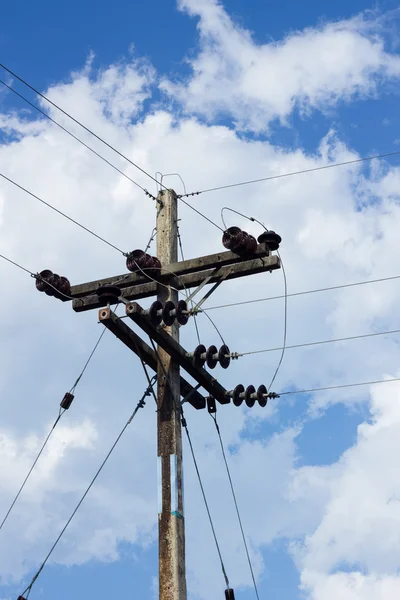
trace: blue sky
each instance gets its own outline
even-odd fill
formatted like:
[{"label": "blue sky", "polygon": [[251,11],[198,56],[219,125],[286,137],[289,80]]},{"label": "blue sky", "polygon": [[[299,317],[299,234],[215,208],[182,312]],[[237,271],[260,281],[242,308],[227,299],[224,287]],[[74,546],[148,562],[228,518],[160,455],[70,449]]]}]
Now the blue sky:
[{"label": "blue sky", "polygon": [[[68,4],[11,2],[3,8],[0,30],[0,60],[152,173],[180,172],[189,191],[400,149],[399,90],[399,16],[397,2],[279,3],[237,0],[188,0],[140,3],[72,2]],[[273,595],[281,600],[395,600],[400,590],[398,554],[400,481],[393,456],[399,451],[399,387],[390,384],[282,397],[261,411],[222,407],[219,416],[256,571],[260,598]],[[282,252],[291,292],[398,274],[400,161],[395,158],[201,196],[192,201],[219,224],[221,208],[226,205],[256,217],[283,235]],[[32,591],[31,599],[127,596],[149,600],[157,596],[156,431],[152,400],[133,423]],[[0,600],[12,600],[25,588],[147,384],[136,359],[110,335],[106,335],[77,392],[77,398],[0,536]],[[35,293],[31,278],[3,263],[0,274],[8,283],[0,301],[4,317],[0,330],[0,412],[0,515],[4,513],[56,413],[59,400],[75,379],[100,331],[96,314],[76,314],[67,306]],[[144,195],[0,86],[0,170],[126,250],[145,246],[155,221],[154,207]],[[75,283],[124,271],[122,257],[0,181],[0,252],[36,271],[46,267],[66,275]],[[397,310],[400,293],[396,281],[289,299],[288,344],[294,344],[399,328]],[[397,336],[382,337],[287,351],[274,391],[302,389],[399,376]],[[188,418],[232,586],[238,600],[255,598],[217,441],[209,416],[188,410]],[[224,597],[224,584],[186,443],[185,447],[188,599]],[[233,351],[243,352],[282,345],[283,301],[274,301],[209,312]],[[208,302],[211,306],[283,293],[282,274],[276,272],[224,284]],[[219,376],[225,386],[269,383],[280,353],[270,352],[242,358]],[[220,233],[184,206],[180,206],[182,240],[187,257],[221,250]],[[2,78],[155,194],[155,184],[106,149],[3,71]],[[206,345],[217,343],[212,325],[199,317],[200,334]],[[197,344],[192,325],[182,331],[182,342],[188,349]],[[228,220],[258,235],[258,228],[229,214]],[[27,301],[28,310],[15,301],[15,292]],[[171,179],[179,193],[181,183]]]}]

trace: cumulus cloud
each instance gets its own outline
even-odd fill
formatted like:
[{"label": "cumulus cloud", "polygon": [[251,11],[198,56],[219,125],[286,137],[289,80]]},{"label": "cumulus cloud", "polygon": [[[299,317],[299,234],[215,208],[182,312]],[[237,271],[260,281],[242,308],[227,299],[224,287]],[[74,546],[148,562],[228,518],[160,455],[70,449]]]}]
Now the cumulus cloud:
[{"label": "cumulus cloud", "polygon": [[364,15],[345,21],[324,24],[320,26],[290,33],[282,40],[259,45],[249,32],[235,23],[218,0],[180,0],[179,5],[181,10],[198,19],[198,27],[200,38],[198,51],[188,60],[193,72],[191,79],[178,82],[165,78],[161,83],[161,88],[180,102],[189,113],[200,114],[209,120],[222,115],[230,115],[238,128],[260,132],[267,130],[270,122],[277,119],[284,123],[295,108],[306,114],[314,110],[327,111],[336,104],[374,95],[378,84],[400,76],[400,58],[396,55],[386,51],[379,21]]},{"label": "cumulus cloud", "polygon": [[[263,549],[277,539],[302,540],[294,554],[304,589],[313,600],[334,593],[382,594],[397,585],[394,554],[397,532],[398,479],[393,459],[398,434],[397,387],[388,388],[374,388],[370,404],[367,388],[333,391],[311,398],[312,413],[308,396],[283,397],[265,409],[243,410],[223,406],[218,414],[258,577],[265,576]],[[190,199],[218,224],[225,205],[259,218],[283,236],[282,252],[291,292],[397,274],[400,171],[381,160],[370,167],[354,165]],[[340,96],[350,101],[356,95],[370,93],[382,78],[397,76],[397,58],[385,52],[380,38],[370,36],[357,20],[293,34],[279,44],[257,48],[250,35],[235,27],[218,3],[181,4],[200,16],[201,47],[198,73],[186,83],[188,111],[204,112],[204,86],[211,85],[209,115],[229,110],[221,91],[223,83],[232,116],[245,127],[256,128],[262,104],[262,122],[286,117],[295,106],[323,109]],[[190,115],[176,122],[176,115],[155,104],[143,114],[143,99],[150,99],[158,77],[149,65],[134,61],[94,72],[91,65],[47,90],[49,96],[151,173],[180,171],[189,191],[233,181],[317,167],[329,161],[354,159],[360,156],[331,129],[311,152],[278,147],[265,140],[248,140],[232,127],[201,123]],[[70,306],[36,293],[30,276],[1,261],[2,293],[0,403],[2,417],[1,508],[4,512],[45,433],[43,424],[53,421],[62,396],[76,378],[99,333],[96,314],[74,314]],[[77,391],[77,397],[10,520],[0,534],[3,582],[22,578],[44,556],[146,386],[140,366],[128,350],[107,334]],[[155,223],[155,205],[143,193],[51,124],[26,113],[2,111],[0,121],[9,136],[0,147],[2,171],[126,251],[145,246]],[[154,404],[149,400],[112,458],[114,467],[106,468],[53,557],[60,565],[83,564],[90,559],[117,560],[121,540],[144,547],[156,539],[156,430]],[[0,224],[1,252],[34,271],[49,268],[69,277],[74,283],[125,271],[124,257],[6,183],[0,181]],[[293,344],[398,327],[399,290],[397,281],[289,299],[288,342]],[[375,379],[397,371],[398,340],[388,336],[360,342],[288,351],[274,391]],[[233,584],[244,587],[251,584],[213,426],[207,415],[187,411],[189,425]],[[352,407],[364,402],[372,420],[359,427],[357,443],[334,465],[299,467],[297,437],[303,423],[337,402]],[[209,312],[233,351],[248,351],[279,346],[282,342],[283,302],[274,301]],[[224,586],[210,549],[212,542],[189,459],[186,468],[186,505],[189,582],[200,598],[211,598]],[[180,204],[180,229],[186,257],[221,251],[221,232]],[[209,301],[207,306],[282,294],[282,273],[275,273],[225,283]],[[218,377],[224,386],[268,383],[280,356],[272,352],[240,359]],[[49,112],[141,184],[156,192],[147,178],[50,107]],[[255,68],[286,69],[288,75],[253,93],[243,74],[253,59]],[[212,325],[199,314],[200,340],[206,345],[219,343]],[[326,40],[340,53],[343,40],[353,49],[341,62],[319,51]],[[257,236],[260,226],[225,212],[228,225],[238,224]],[[182,329],[182,343],[189,351],[198,344],[192,324]],[[292,405],[297,420],[284,430],[279,414]],[[307,71],[298,76],[293,57],[298,52]],[[178,178],[164,180],[181,192]],[[345,562],[354,572],[339,572]],[[202,62],[208,57],[211,66],[207,72]],[[318,55],[319,65],[305,58]],[[172,90],[178,100],[184,88]],[[240,97],[228,92],[238,87]]]}]

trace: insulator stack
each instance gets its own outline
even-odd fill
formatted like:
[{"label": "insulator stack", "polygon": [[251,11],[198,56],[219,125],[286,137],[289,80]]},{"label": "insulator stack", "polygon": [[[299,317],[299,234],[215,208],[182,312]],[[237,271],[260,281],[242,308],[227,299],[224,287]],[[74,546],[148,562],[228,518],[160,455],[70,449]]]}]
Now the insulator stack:
[{"label": "insulator stack", "polygon": [[234,590],[230,588],[229,588],[225,590],[225,600],[235,600],[235,597]]},{"label": "insulator stack", "polygon": [[60,407],[65,410],[68,410],[70,407],[74,399],[74,395],[71,393],[67,392],[64,396],[60,404]]},{"label": "insulator stack", "polygon": [[138,249],[133,251],[127,256],[126,265],[127,269],[132,272],[135,273],[143,271],[144,273],[152,276],[156,276],[160,274],[161,267],[161,263],[157,257],[153,257],[141,250]]},{"label": "insulator stack", "polygon": [[193,353],[188,354],[188,357],[192,359],[195,366],[201,369],[206,363],[209,369],[214,369],[219,362],[221,367],[225,369],[229,367],[231,359],[229,347],[223,344],[219,351],[216,346],[212,345],[207,349],[203,344],[199,344]]},{"label": "insulator stack", "polygon": [[271,230],[265,230],[258,238],[258,242],[267,246],[270,251],[278,250],[282,239],[277,233]]},{"label": "insulator stack", "polygon": [[181,300],[176,304],[170,300],[163,304],[159,301],[153,302],[148,311],[144,311],[144,314],[148,315],[152,324],[155,326],[159,326],[162,322],[167,326],[172,326],[176,319],[180,325],[186,325],[189,319],[189,312],[185,300]]},{"label": "insulator stack", "polygon": [[103,284],[97,289],[96,294],[101,301],[108,304],[117,302],[119,297],[121,296],[121,289],[119,286],[112,284]]},{"label": "insulator stack", "polygon": [[241,406],[244,400],[246,404],[249,408],[252,408],[257,400],[261,407],[265,407],[267,405],[268,399],[279,397],[276,393],[268,393],[266,386],[261,384],[256,391],[255,386],[250,385],[245,389],[243,385],[239,384],[233,390],[228,392],[227,394],[232,400],[235,406]]},{"label": "insulator stack", "polygon": [[237,227],[229,227],[223,234],[222,242],[225,248],[237,254],[252,254],[256,252],[257,246],[257,242],[255,238],[251,235]]},{"label": "insulator stack", "polygon": [[71,295],[71,286],[69,281],[66,277],[56,274],[47,269],[40,272],[36,277],[36,286],[37,290],[55,298],[62,299]]}]

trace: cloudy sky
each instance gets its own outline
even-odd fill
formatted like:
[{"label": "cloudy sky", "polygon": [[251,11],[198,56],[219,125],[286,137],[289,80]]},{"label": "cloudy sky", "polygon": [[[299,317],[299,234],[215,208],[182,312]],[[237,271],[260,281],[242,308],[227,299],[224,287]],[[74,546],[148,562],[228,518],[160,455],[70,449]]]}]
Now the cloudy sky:
[{"label": "cloudy sky", "polygon": [[[45,0],[38,6],[18,1],[4,7],[0,29],[0,60],[150,173],[179,173],[188,192],[400,150],[399,91],[400,72],[399,15],[395,2],[306,3],[233,0],[156,0],[146,3],[69,2],[59,6]],[[219,407],[218,415],[261,598],[287,600],[393,600],[400,595],[400,478],[397,461],[400,449],[400,383],[387,383],[301,394],[288,394],[262,408]],[[400,178],[399,157],[392,157],[202,194],[189,200],[221,228],[221,208],[229,207],[261,220],[282,235],[281,252],[290,293],[399,276]],[[149,600],[157,597],[157,498],[155,405],[151,398],[126,433],[33,588],[30,599],[131,597]],[[138,360],[107,331],[77,390],[75,403],[65,414],[0,535],[0,600],[13,600],[25,589],[147,385]],[[0,307],[0,517],[1,521],[55,418],[61,398],[72,386],[101,332],[96,311],[76,314],[69,305],[37,293],[31,276],[2,260]],[[155,204],[144,193],[0,84],[0,173],[16,181],[125,251],[145,247],[155,223]],[[2,179],[0,183],[0,252],[33,272],[49,268],[75,283],[125,272],[124,257]],[[398,330],[399,281],[391,280],[288,298],[288,345]],[[400,377],[398,334],[386,335],[288,350],[272,390],[278,393]],[[223,284],[207,302],[208,313],[231,349],[241,353],[281,347],[283,339],[284,309],[283,298],[222,308],[218,306],[282,295],[285,287],[281,270]],[[256,598],[213,422],[207,413],[187,407],[186,414],[227,572],[238,600]],[[186,441],[184,447],[188,599],[224,598],[224,581]],[[155,183],[1,69],[0,77],[154,195]],[[180,227],[185,258],[221,251],[221,231],[183,204],[179,205]],[[226,371],[214,371],[224,386],[269,384],[281,354],[275,351],[243,356]],[[198,319],[201,341],[207,346],[221,343],[210,321],[202,314]],[[262,227],[226,211],[225,220],[258,236]],[[197,344],[193,322],[182,328],[182,344],[191,351]],[[163,181],[183,194],[182,180],[171,175]]]}]

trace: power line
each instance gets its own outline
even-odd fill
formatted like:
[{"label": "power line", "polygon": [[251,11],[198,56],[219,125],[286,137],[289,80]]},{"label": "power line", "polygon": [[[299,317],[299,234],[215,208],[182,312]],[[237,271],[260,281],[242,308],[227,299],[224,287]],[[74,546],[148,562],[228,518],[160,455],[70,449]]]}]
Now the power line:
[{"label": "power line", "polygon": [[36,275],[32,272],[14,261],[5,256],[1,254],[0,253],[0,258],[1,258],[17,267],[25,272],[29,274],[33,277],[36,277]]},{"label": "power line", "polygon": [[48,207],[81,228],[114,249],[125,255],[125,253],[119,248],[91,230],[66,214],[52,205],[42,199],[24,187],[3,174],[0,172],[0,177],[17,187],[32,197]]},{"label": "power line", "polygon": [[224,233],[224,229],[223,229],[212,220],[200,211],[187,202],[188,201],[183,200],[182,196],[178,196],[178,197],[181,201],[182,202],[191,209],[204,219],[206,220],[214,226]]},{"label": "power line", "polygon": [[[353,340],[379,336],[386,335],[390,335],[400,333],[400,328],[395,330],[383,331],[340,338],[311,342],[293,345],[286,345],[285,348],[286,350],[319,345]],[[235,358],[244,356],[264,353],[282,350],[284,347],[279,347],[273,348],[264,349],[241,353],[234,353]]]},{"label": "power line", "polygon": [[91,152],[114,169],[115,170],[138,187],[143,191],[147,192],[143,186],[142,186],[117,167],[91,147],[82,140],[75,135],[65,127],[59,123],[51,117],[44,111],[39,107],[30,101],[11,86],[2,80],[0,78],[0,83],[2,84],[20,98],[54,124],[70,136],[81,144]]},{"label": "power line", "polygon": [[361,382],[322,387],[318,388],[314,388],[302,390],[297,390],[282,392],[279,393],[278,396],[288,395],[317,392],[329,390],[348,388],[362,386],[380,384],[387,383],[391,383],[400,381],[400,378],[390,378],[390,379]]},{"label": "power line", "polygon": [[46,564],[51,555],[83,502],[109,458],[125,431],[135,417],[140,408],[145,407],[145,398],[151,394],[153,384],[157,376],[153,376],[152,381],[146,389],[132,414],[121,431],[90,483],[59,535],[47,555],[40,567],[32,579],[31,582],[22,594],[23,597],[26,592],[28,597],[33,586]]},{"label": "power line", "polygon": [[[62,407],[63,401],[60,406],[59,413],[42,446],[18,491],[4,517],[0,525],[0,530],[2,529],[15,505],[27,482],[46,446],[51,436],[63,415],[67,409]],[[104,329],[93,348],[84,366],[75,382],[68,393],[70,395],[74,393],[76,388],[94,355],[106,330]],[[71,404],[74,397],[72,395]],[[70,403],[68,407],[70,407]]]},{"label": "power line", "polygon": [[205,492],[194,451],[190,435],[188,429],[182,406],[181,407],[181,421],[182,425],[186,432],[187,437],[193,460],[200,486],[205,506],[208,516],[214,539],[216,547],[220,562],[223,575],[228,589],[230,589],[229,581],[224,564],[214,526]]},{"label": "power line", "polygon": [[[313,293],[329,291],[351,287],[370,284],[387,281],[395,280],[400,278],[400,275],[394,276],[352,283],[309,290],[292,293],[288,293],[286,297],[294,297]],[[285,298],[285,295],[275,296],[243,301],[221,305],[205,308],[207,309],[202,309],[202,312],[224,308],[249,304]]]},{"label": "power line", "polygon": [[[69,113],[63,109],[23,79],[4,65],[0,63],[0,66],[11,75],[17,79],[27,87],[61,112],[66,116],[93,136],[132,165],[158,184],[159,182],[150,174],[106,141],[100,136],[94,132]],[[156,199],[143,188],[142,189],[154,199]],[[159,184],[166,189],[168,189],[163,184]]]},{"label": "power line", "polygon": [[254,573],[252,564],[249,552],[243,527],[234,487],[229,467],[227,460],[219,426],[217,422],[217,416],[210,413],[215,425],[220,444],[221,449],[228,477],[233,498],[238,520],[241,532],[247,558],[253,582],[255,593],[258,600],[259,600],[259,596]]},{"label": "power line", "polygon": [[252,184],[284,178],[301,174],[309,173],[341,166],[349,165],[369,161],[376,159],[381,159],[390,157],[400,155],[400,151],[393,151],[393,152],[375,155],[331,164],[287,173],[274,175],[266,177],[229,184],[205,189],[187,194],[184,194],[185,197],[198,195],[200,194]]}]

